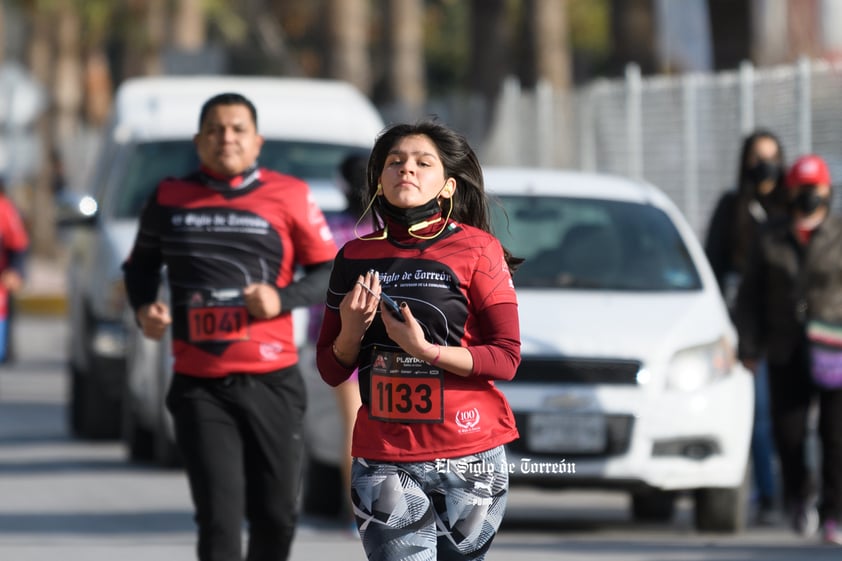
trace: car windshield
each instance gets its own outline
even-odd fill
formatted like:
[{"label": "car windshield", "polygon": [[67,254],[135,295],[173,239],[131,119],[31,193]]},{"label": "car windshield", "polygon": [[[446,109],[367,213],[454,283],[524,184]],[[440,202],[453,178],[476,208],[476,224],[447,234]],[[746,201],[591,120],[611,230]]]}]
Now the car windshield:
[{"label": "car windshield", "polygon": [[501,196],[502,209],[492,204],[492,219],[494,231],[501,241],[515,256],[526,259],[513,276],[516,287],[583,289],[621,291],[674,291],[697,290],[701,288],[700,278],[681,236],[667,214],[651,205],[596,199],[530,196]]},{"label": "car windshield", "polygon": [[[116,189],[111,189],[114,199],[105,203],[113,218],[134,218],[138,216],[143,205],[157,183],[165,177],[176,177],[186,175],[197,168],[198,161],[194,144],[189,140],[143,142],[128,146],[128,153],[112,176],[112,180],[120,182]],[[267,139],[262,147],[259,162],[261,166],[280,171],[310,181],[331,181],[335,179],[340,162],[351,152],[361,151],[359,147],[302,142],[279,141]]]}]

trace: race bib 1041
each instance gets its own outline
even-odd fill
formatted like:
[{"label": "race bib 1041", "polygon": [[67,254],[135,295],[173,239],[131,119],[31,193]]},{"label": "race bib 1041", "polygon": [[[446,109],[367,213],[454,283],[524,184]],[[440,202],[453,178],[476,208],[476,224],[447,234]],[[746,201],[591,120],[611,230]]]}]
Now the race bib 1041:
[{"label": "race bib 1041", "polygon": [[248,321],[248,312],[242,300],[241,291],[236,291],[236,296],[231,296],[227,293],[235,291],[220,291],[209,298],[196,298],[189,306],[187,311],[188,331],[189,340],[194,343],[209,342],[222,342],[241,341],[249,339]]}]

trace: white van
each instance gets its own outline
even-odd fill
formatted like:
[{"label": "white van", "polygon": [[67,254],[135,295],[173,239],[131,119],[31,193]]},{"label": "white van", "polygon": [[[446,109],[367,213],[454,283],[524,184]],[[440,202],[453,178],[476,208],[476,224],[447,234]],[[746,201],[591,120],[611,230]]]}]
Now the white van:
[{"label": "white van", "polygon": [[88,438],[125,438],[132,459],[153,459],[168,463],[172,458],[171,427],[162,403],[170,375],[169,342],[160,344],[144,339],[135,326],[126,302],[121,266],[134,242],[140,208],[161,178],[188,174],[199,165],[192,139],[198,129],[200,108],[208,98],[223,92],[236,92],[248,97],[257,108],[258,131],[266,138],[258,164],[306,179],[325,211],[344,209],[345,199],[335,187],[338,165],[349,153],[369,150],[384,125],[376,109],[368,99],[348,83],[330,80],[256,77],[210,76],[202,77],[147,77],[128,80],[119,87],[88,185],[88,192],[70,208],[60,209],[67,223],[69,214],[74,222],[68,278],[69,340],[69,418],[73,434]]}]

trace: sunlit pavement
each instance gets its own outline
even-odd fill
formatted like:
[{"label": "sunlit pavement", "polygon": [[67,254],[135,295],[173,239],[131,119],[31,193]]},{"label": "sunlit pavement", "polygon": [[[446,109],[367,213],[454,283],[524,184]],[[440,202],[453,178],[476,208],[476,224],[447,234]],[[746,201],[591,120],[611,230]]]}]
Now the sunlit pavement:
[{"label": "sunlit pavement", "polygon": [[[182,472],[128,464],[124,449],[116,443],[78,442],[68,436],[65,422],[64,321],[56,317],[23,315],[18,326],[18,362],[0,369],[0,561],[149,561],[193,561],[194,529],[187,485]],[[842,550],[794,536],[786,527],[752,528],[738,536],[698,534],[693,530],[690,500],[681,499],[675,520],[671,524],[635,525],[628,516],[625,495],[593,492],[565,492],[517,487],[511,491],[506,519],[486,561],[579,561],[756,560],[842,559]],[[304,516],[296,536],[291,561],[331,559],[354,561],[366,559],[358,538],[344,525]]]}]

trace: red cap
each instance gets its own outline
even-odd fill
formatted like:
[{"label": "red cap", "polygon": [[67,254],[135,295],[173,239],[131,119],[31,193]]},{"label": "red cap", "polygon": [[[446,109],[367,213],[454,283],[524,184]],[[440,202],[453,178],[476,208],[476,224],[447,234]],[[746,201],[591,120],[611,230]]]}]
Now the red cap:
[{"label": "red cap", "polygon": [[821,157],[814,155],[806,155],[797,159],[791,167],[787,175],[786,180],[788,187],[795,188],[805,185],[822,184],[830,185],[831,181],[830,173],[827,165]]}]

